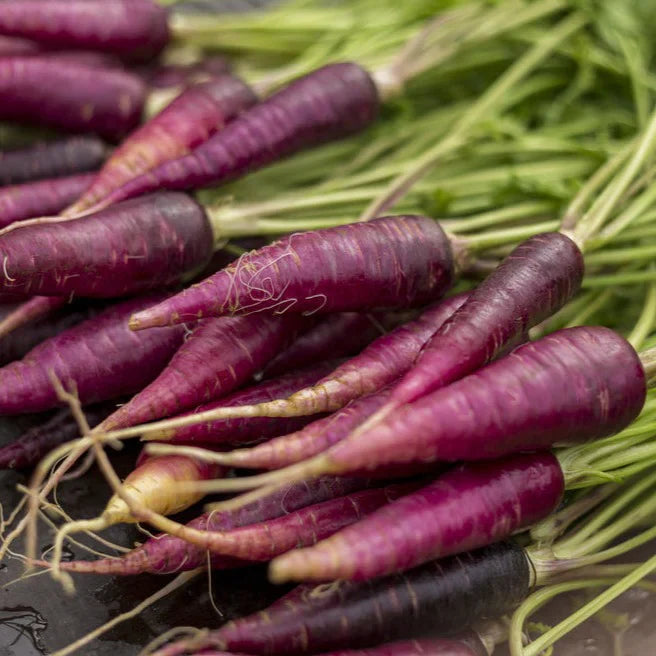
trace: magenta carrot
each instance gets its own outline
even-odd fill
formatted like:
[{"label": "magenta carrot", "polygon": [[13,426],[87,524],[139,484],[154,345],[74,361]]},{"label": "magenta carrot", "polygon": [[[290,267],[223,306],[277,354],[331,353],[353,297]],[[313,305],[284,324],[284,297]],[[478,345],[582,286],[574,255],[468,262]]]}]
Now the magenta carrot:
[{"label": "magenta carrot", "polygon": [[423,304],[437,299],[449,288],[454,278],[453,259],[448,239],[437,223],[428,217],[411,215],[379,218],[367,223],[358,223],[292,235],[244,255],[227,268],[173,297],[167,302],[135,315],[131,321],[131,327],[136,330],[154,326],[182,323],[192,318],[241,313],[276,312],[308,313],[405,307]]},{"label": "magenta carrot", "polygon": [[43,342],[33,349],[21,360],[0,368],[0,414],[13,414],[43,411],[60,405],[50,377],[51,371],[67,389],[75,389],[82,403],[90,403],[132,393],[140,389],[156,377],[182,342],[184,329],[180,327],[137,334],[128,329],[126,320],[131,312],[152,302],[158,295],[129,300],[110,307],[99,314]]},{"label": "magenta carrot", "polygon": [[101,140],[92,136],[77,136],[36,145],[28,148],[8,151],[0,153],[0,186],[13,185],[38,180],[54,178],[92,171],[101,165],[107,153],[106,147]]},{"label": "magenta carrot", "polygon": [[34,217],[58,214],[90,187],[96,176],[93,172],[8,186],[0,188],[0,229],[8,225]]},{"label": "magenta carrot", "polygon": [[279,375],[288,371],[307,366],[312,363],[331,358],[336,358],[352,355],[358,352],[385,331],[377,318],[369,314],[350,312],[345,312],[327,316],[316,326],[296,339],[294,343],[272,360],[265,368],[263,373],[265,378]]},{"label": "magenta carrot", "polygon": [[307,148],[359,132],[372,123],[378,114],[379,100],[377,88],[369,73],[355,63],[346,62],[327,65],[293,82],[283,89],[250,109],[220,132],[184,157],[165,163],[148,173],[134,179],[115,192],[109,199],[114,202],[162,188],[187,190],[229,181]]},{"label": "magenta carrot", "polygon": [[[231,408],[218,408],[197,415],[198,421],[235,417],[280,416],[301,416],[340,409],[353,400],[370,393],[378,391],[395,380],[410,367],[426,341],[439,327],[463,302],[467,295],[462,294],[438,303],[427,310],[416,320],[400,327],[376,340],[360,354],[342,364],[313,386],[299,391],[287,398],[257,405]],[[171,420],[170,426],[159,424],[144,429],[144,434],[152,430],[175,428],[191,421],[181,418]],[[308,438],[304,437],[302,441],[308,447]]]},{"label": "magenta carrot", "polygon": [[[22,469],[34,466],[55,447],[68,441],[78,438],[80,433],[79,427],[68,409],[60,409],[56,414],[46,421],[31,428],[14,441],[0,448],[0,469]],[[92,426],[101,421],[111,413],[116,407],[116,402],[112,401],[85,407],[84,412],[88,422]]]},{"label": "magenta carrot", "polygon": [[205,141],[243,111],[256,102],[257,98],[251,89],[240,79],[224,72],[219,77],[190,87],[174,100],[161,112],[129,136],[108,160],[87,192],[64,213],[69,216],[85,212],[101,203],[113,191],[135,177],[149,171],[164,162],[181,156]]},{"label": "magenta carrot", "polygon": [[214,249],[212,231],[203,209],[186,194],[165,192],[125,203],[76,220],[74,230],[67,223],[46,223],[17,229],[2,236],[0,240],[0,256],[4,272],[0,289],[11,293],[108,297],[120,296],[167,285],[208,262]]},{"label": "magenta carrot", "polygon": [[[165,440],[178,443],[209,445],[241,445],[258,442],[268,438],[287,434],[299,429],[310,421],[312,417],[255,417],[253,418],[221,419],[148,434],[146,439],[155,440]],[[211,403],[201,405],[193,411],[181,415],[186,416],[221,407],[239,406],[245,404],[265,402],[286,397],[298,390],[313,384],[335,368],[335,361],[326,361],[313,366],[240,390]]]},{"label": "magenta carrot", "polygon": [[266,364],[274,355],[291,342],[306,320],[299,315],[263,316],[250,315],[241,317],[221,317],[200,322],[173,357],[168,365],[156,379],[103,423],[104,431],[142,423],[181,412],[225,395],[246,382]]},{"label": "magenta carrot", "polygon": [[287,581],[365,580],[409,569],[434,559],[471,550],[508,537],[515,532],[535,523],[553,511],[561,501],[564,490],[564,476],[557,459],[550,452],[515,456],[490,463],[464,464],[444,474],[428,485],[403,497],[312,547],[279,556],[270,564],[270,578],[277,583]]},{"label": "magenta carrot", "polygon": [[158,54],[167,44],[169,36],[167,13],[158,3],[150,0],[106,0],[100,3],[83,0],[68,0],[61,2],[46,0],[22,0],[18,2],[9,2],[0,4],[0,34],[27,38],[52,48],[63,49],[76,48],[109,52],[131,60],[147,60]]},{"label": "magenta carrot", "polygon": [[[139,77],[127,71],[114,68],[100,69],[96,66],[88,66],[75,62],[52,59],[45,56],[5,57],[0,60],[0,94],[3,100],[0,106],[0,119],[17,120],[23,122],[36,122],[40,125],[57,128],[72,132],[93,132],[111,141],[118,141],[139,124],[146,93],[146,86]],[[68,3],[47,2],[65,8]]]},{"label": "magenta carrot", "polygon": [[[365,479],[324,477],[285,487],[253,503],[230,512],[216,512],[206,513],[188,523],[186,527],[200,531],[226,531],[267,521],[328,500],[344,496],[367,487],[370,483]],[[208,561],[207,551],[173,535],[162,534],[149,539],[143,544],[119,558],[106,558],[93,561],[70,561],[61,563],[61,569],[67,571],[128,576],[144,573],[165,574],[191,570],[206,565]],[[210,553],[210,566],[214,569],[223,569],[246,565],[244,561]]]},{"label": "magenta carrot", "polygon": [[557,232],[533,236],[519,245],[473,292],[465,304],[436,333],[424,349],[416,364],[401,381],[393,392],[389,409],[411,402],[468,374],[494,359],[503,351],[521,341],[529,329],[552,315],[572,298],[580,288],[584,270],[583,259],[580,249],[569,237]]},{"label": "magenta carrot", "polygon": [[40,52],[40,48],[38,44],[28,39],[24,39],[17,37],[0,36],[0,56],[27,55]]},{"label": "magenta carrot", "polygon": [[265,610],[228,623],[219,629],[195,638],[186,639],[160,649],[155,656],[173,656],[209,648],[267,656],[289,656],[318,653],[332,649],[365,647],[424,634],[428,631],[437,635],[464,631],[474,622],[484,617],[497,617],[511,609],[526,597],[530,588],[531,574],[527,557],[519,546],[509,542],[496,544],[477,551],[432,562],[404,573],[365,582],[344,581],[320,586],[302,585]]},{"label": "magenta carrot", "polygon": [[20,304],[12,311],[0,320],[0,340],[8,334],[35,320],[44,318],[52,313],[68,304],[68,299],[64,297],[36,296]]}]

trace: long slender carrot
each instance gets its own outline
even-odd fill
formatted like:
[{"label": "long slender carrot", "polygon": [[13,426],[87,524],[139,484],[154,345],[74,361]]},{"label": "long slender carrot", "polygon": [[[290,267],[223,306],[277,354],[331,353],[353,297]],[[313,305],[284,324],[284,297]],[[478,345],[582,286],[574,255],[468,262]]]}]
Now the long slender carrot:
[{"label": "long slender carrot", "polygon": [[12,332],[35,320],[41,319],[51,314],[55,311],[66,306],[69,300],[64,297],[35,296],[19,305],[9,313],[2,317],[0,321],[0,340]]}]

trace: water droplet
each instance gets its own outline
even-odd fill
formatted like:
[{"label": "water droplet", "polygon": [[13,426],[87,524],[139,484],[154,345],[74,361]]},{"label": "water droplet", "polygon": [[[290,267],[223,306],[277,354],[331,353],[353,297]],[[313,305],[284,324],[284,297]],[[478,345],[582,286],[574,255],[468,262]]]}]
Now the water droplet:
[{"label": "water droplet", "polygon": [[0,608],[0,656],[11,656],[15,654],[21,654],[21,656],[41,656],[47,653],[46,647],[43,643],[41,634],[48,626],[47,621],[34,608],[23,606]]},{"label": "water droplet", "polygon": [[[53,553],[53,544],[46,544],[42,549],[41,555],[42,559],[48,562],[51,562]],[[74,554],[67,546],[63,546],[61,560],[64,562],[68,562],[74,560]]]}]

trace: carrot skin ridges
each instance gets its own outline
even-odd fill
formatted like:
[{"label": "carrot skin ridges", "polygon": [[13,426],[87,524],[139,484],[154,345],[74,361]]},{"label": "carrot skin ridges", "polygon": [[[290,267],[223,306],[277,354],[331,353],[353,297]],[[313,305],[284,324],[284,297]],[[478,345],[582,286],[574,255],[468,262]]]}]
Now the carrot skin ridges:
[{"label": "carrot skin ridges", "polygon": [[71,176],[7,186],[0,188],[0,228],[4,228],[12,223],[40,216],[56,215],[87,190],[95,177],[95,173],[84,173]]},{"label": "carrot skin ridges", "polygon": [[185,290],[164,303],[137,314],[130,323],[133,329],[178,323],[209,316],[267,312],[309,313],[406,307],[420,305],[436,300],[451,286],[454,277],[452,253],[446,235],[435,221],[423,216],[408,215],[379,218],[367,223],[358,223],[292,235],[240,257],[234,264]]},{"label": "carrot skin ridges", "polygon": [[638,356],[632,346],[620,335],[605,327],[577,327],[558,331],[535,342],[522,345],[506,356],[472,374],[396,410],[383,421],[353,439],[347,438],[327,451],[331,470],[343,472],[413,462],[493,459],[521,451],[549,448],[556,443],[578,443],[603,437],[619,432],[638,416],[646,396],[645,374]]},{"label": "carrot skin ridges", "polygon": [[130,135],[112,155],[86,193],[63,214],[72,216],[88,210],[105,199],[114,190],[135,177],[152,169],[164,162],[181,156],[205,141],[213,134],[223,128],[228,122],[257,101],[255,94],[242,80],[225,72],[220,77],[189,87],[157,115]]},{"label": "carrot skin ridges", "polygon": [[26,148],[8,151],[0,153],[0,186],[15,185],[40,180],[67,176],[92,171],[100,166],[105,158],[107,151],[105,144],[95,136],[75,136]]},{"label": "carrot skin ridges", "polygon": [[348,356],[358,352],[381,334],[380,324],[371,315],[353,312],[344,312],[328,316],[316,326],[296,339],[294,343],[270,362],[265,368],[263,374],[265,378],[277,376],[291,370],[307,366],[312,363],[331,358]]},{"label": "carrot skin ridges", "polygon": [[102,11],[98,11],[97,5],[86,0],[67,0],[63,2],[54,2],[43,0],[21,0],[21,2],[10,2],[0,6],[0,34],[27,38],[49,47],[60,49],[76,48],[108,52],[132,60],[147,60],[158,54],[167,44],[169,37],[167,11],[152,0],[106,0],[103,4]]},{"label": "carrot skin ridges", "polygon": [[161,165],[151,172],[131,181],[110,197],[113,202],[162,188],[187,190],[230,181],[302,150],[325,142],[342,138],[361,131],[372,123],[377,116],[379,107],[378,91],[370,75],[356,63],[332,63],[296,80],[280,91],[253,107],[219,133],[201,145],[188,155]]},{"label": "carrot skin ridges", "polygon": [[[178,427],[165,434],[166,440],[173,443],[180,443],[210,445],[226,444],[233,445],[242,445],[251,442],[260,442],[264,439],[290,433],[299,429],[313,419],[313,417],[251,417],[246,418],[220,419],[188,426]],[[313,384],[333,369],[336,361],[326,361],[317,365],[273,379],[261,383],[233,393],[218,400],[200,406],[192,412],[187,412],[182,416],[202,412],[220,407],[228,407],[266,402],[286,397],[298,390]],[[150,439],[157,439],[157,434],[150,434]]]},{"label": "carrot skin ridges", "polygon": [[[305,482],[297,483],[278,490],[263,498],[233,511],[206,513],[188,523],[189,528],[212,531],[225,531],[269,520],[330,499],[339,497],[367,487],[369,483],[366,479],[324,477]],[[107,558],[94,561],[73,561],[61,563],[62,569],[78,572],[120,575],[134,575],[143,573],[166,574],[181,571],[188,571],[207,564],[207,553],[205,549],[191,544],[174,535],[162,534],[150,539],[121,558]],[[244,561],[211,553],[210,564],[213,569],[223,569],[247,565]]]},{"label": "carrot skin ridges", "polygon": [[298,315],[270,316],[251,315],[236,317],[222,317],[205,320],[197,325],[156,380],[134,397],[130,402],[123,406],[102,425],[105,430],[121,428],[176,414],[225,395],[247,381],[277,353],[289,343],[307,320]]},{"label": "carrot skin ridges", "polygon": [[212,232],[203,209],[191,198],[182,193],[163,192],[111,207],[69,223],[49,223],[26,226],[3,235],[0,241],[0,260],[5,264],[1,290],[13,293],[48,295],[77,295],[91,297],[116,297],[154,288],[160,288],[178,280],[184,274],[204,265],[210,259],[213,248]]},{"label": "carrot skin ridges", "polygon": [[310,548],[284,554],[271,563],[270,576],[276,583],[288,580],[306,581],[351,580],[359,581],[407,570],[434,559],[475,549],[508,537],[515,532],[542,519],[556,508],[564,493],[564,477],[558,461],[550,452],[516,456],[492,463],[464,464],[444,474],[428,485],[375,512],[368,517]]},{"label": "carrot skin ridges", "polygon": [[519,245],[471,294],[468,300],[430,340],[416,364],[394,391],[391,403],[397,405],[410,402],[471,372],[491,361],[510,347],[523,341],[529,328],[549,317],[568,302],[579,291],[584,271],[583,257],[579,248],[569,237],[557,232],[533,236]]},{"label": "carrot skin ridges", "polygon": [[61,405],[49,376],[51,370],[67,389],[75,388],[81,403],[93,403],[133,393],[151,381],[161,371],[182,341],[184,332],[182,327],[136,334],[128,329],[126,321],[131,312],[163,296],[159,295],[132,299],[115,305],[95,316],[43,342],[33,349],[21,360],[0,368],[0,414],[14,414],[43,411]]},{"label": "carrot skin ridges", "polygon": [[[336,649],[366,647],[429,632],[437,635],[462,631],[479,619],[500,616],[515,606],[527,596],[530,585],[530,571],[528,561],[521,547],[509,542],[496,544],[476,551],[432,562],[404,573],[365,582],[338,581],[328,585],[302,585],[264,611],[230,622],[193,645],[198,650],[208,647],[265,656],[312,654]],[[178,643],[156,652],[157,656],[175,656],[186,652],[186,643]]]}]

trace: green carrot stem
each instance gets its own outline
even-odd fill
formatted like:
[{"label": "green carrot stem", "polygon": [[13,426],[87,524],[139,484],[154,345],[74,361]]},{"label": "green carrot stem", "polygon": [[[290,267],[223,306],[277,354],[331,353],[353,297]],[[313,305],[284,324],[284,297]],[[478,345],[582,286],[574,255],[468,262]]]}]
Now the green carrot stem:
[{"label": "green carrot stem", "polygon": [[652,283],[647,288],[644,302],[641,314],[633,329],[629,335],[628,340],[637,351],[642,345],[654,326],[656,319],[656,283]]}]

